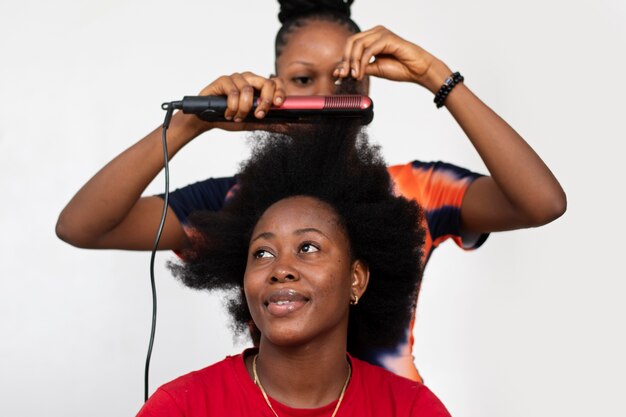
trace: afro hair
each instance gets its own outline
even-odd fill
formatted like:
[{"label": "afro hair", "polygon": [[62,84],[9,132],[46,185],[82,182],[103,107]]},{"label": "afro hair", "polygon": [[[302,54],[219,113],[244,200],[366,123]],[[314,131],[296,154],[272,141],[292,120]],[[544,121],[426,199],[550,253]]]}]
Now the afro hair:
[{"label": "afro hair", "polygon": [[252,157],[242,165],[235,194],[220,212],[194,212],[189,219],[193,229],[190,246],[181,253],[183,261],[169,264],[173,272],[188,287],[211,290],[227,290],[231,297],[228,303],[236,332],[240,333],[249,328],[252,321],[243,293],[243,280],[251,234],[258,220],[268,207],[284,198],[301,195],[317,198],[334,208],[348,235],[352,257],[367,263],[370,273],[368,289],[359,304],[350,308],[348,351],[356,357],[373,362],[368,353],[374,350],[394,348],[406,336],[421,278],[424,235],[421,210],[416,203],[395,195],[392,182],[378,148],[369,144],[367,137],[354,122],[341,120],[307,127],[298,126],[291,129],[289,134],[255,133]]}]

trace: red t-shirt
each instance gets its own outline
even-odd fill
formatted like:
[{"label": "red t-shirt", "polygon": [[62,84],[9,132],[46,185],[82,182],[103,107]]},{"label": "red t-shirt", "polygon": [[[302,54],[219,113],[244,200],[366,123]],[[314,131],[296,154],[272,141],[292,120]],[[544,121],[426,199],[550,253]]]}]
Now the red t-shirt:
[{"label": "red t-shirt", "polygon": [[[207,417],[212,416],[245,417],[254,416],[275,417],[248,373],[244,361],[244,353],[234,356],[229,356],[222,361],[203,369],[180,377],[160,387],[149,399],[138,413],[136,417]],[[450,417],[449,413],[436,396],[423,384],[400,377],[390,372],[357,359],[350,357],[352,368],[352,375],[336,417],[398,417],[402,416],[421,417]],[[279,417],[329,417],[336,406],[337,400],[323,407],[312,409],[297,409],[286,406],[269,398]]]}]

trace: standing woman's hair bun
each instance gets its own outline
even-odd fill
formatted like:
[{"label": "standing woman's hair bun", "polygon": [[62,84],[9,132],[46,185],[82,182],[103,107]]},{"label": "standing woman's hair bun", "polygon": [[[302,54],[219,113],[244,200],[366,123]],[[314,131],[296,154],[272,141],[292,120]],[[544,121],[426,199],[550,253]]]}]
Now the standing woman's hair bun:
[{"label": "standing woman's hair bun", "polygon": [[287,21],[309,15],[320,13],[327,13],[346,16],[345,18],[349,19],[351,13],[350,8],[354,0],[278,0],[280,7],[278,18],[281,24],[285,24]]},{"label": "standing woman's hair bun", "polygon": [[282,25],[276,36],[275,43],[275,57],[278,59],[287,43],[289,34],[302,27],[312,20],[319,20],[336,23],[344,27],[352,34],[361,32],[359,26],[350,18],[351,12],[350,8],[354,0],[278,0],[280,5],[279,20]]}]

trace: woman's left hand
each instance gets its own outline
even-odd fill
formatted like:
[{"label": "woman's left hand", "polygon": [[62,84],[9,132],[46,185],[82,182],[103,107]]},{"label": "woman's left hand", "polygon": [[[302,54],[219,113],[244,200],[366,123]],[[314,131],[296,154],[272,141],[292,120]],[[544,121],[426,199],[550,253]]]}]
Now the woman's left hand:
[{"label": "woman's left hand", "polygon": [[332,75],[339,78],[351,77],[361,80],[364,76],[369,75],[396,81],[413,82],[429,89],[433,88],[429,79],[429,71],[438,60],[428,52],[419,46],[403,39],[383,26],[377,26],[369,30],[354,35],[347,39],[342,61]]}]

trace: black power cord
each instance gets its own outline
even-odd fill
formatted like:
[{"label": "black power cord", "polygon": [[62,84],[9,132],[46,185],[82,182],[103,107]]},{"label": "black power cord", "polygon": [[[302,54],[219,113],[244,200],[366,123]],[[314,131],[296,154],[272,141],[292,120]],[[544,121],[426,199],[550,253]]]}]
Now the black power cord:
[{"label": "black power cord", "polygon": [[149,396],[149,371],[150,363],[155,336],[157,311],[157,301],[154,266],[156,254],[164,226],[169,202],[169,165],[167,144],[166,137],[166,132],[171,120],[174,111],[178,103],[174,102],[172,103],[163,103],[161,107],[166,113],[162,128],[162,143],[164,158],[164,167],[165,187],[163,208],[160,223],[155,238],[151,254],[150,267],[150,273],[152,296],[152,315],[151,332],[145,366],[144,387],[144,401],[147,401]]}]

